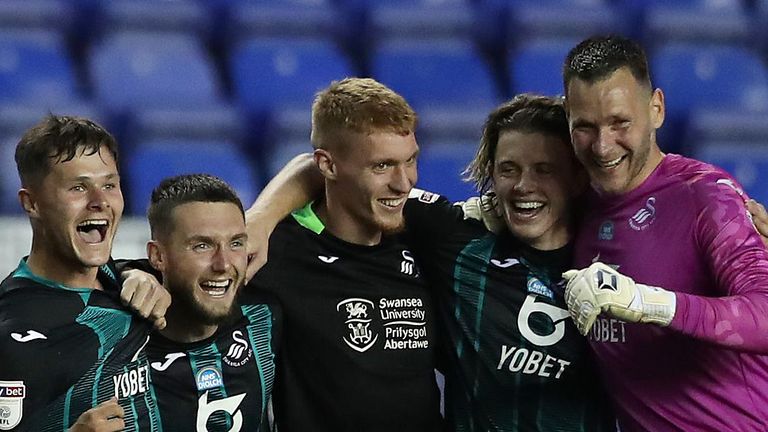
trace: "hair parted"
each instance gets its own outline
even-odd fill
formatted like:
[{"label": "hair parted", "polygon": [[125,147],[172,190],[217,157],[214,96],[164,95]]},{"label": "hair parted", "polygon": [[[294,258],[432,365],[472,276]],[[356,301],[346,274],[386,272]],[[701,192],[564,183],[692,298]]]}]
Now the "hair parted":
[{"label": "hair parted", "polygon": [[563,105],[562,98],[545,96],[528,93],[524,93],[516,96],[498,107],[488,115],[483,128],[483,132],[479,147],[474,158],[464,172],[465,180],[474,182],[478,191],[485,192],[490,189],[497,148],[500,135],[506,131],[518,131],[524,133],[539,133],[560,138],[570,152],[570,140],[569,129]]},{"label": "hair parted", "polygon": [[101,126],[90,120],[79,117],[48,114],[45,118],[25,132],[15,148],[15,159],[18,172],[22,185],[26,187],[39,182],[47,175],[54,164],[71,160],[80,155],[91,155],[99,152],[103,146],[110,152],[117,163],[118,157],[117,144],[115,138]]},{"label": "hair parted", "polygon": [[368,134],[376,132],[390,132],[402,135],[407,135],[415,131],[417,119],[416,114],[404,98],[389,88],[373,79],[367,78],[347,78],[340,81],[335,81],[316,95],[312,108],[312,143],[314,148],[326,148],[332,143],[342,139],[345,132]]},{"label": "hair parted", "polygon": [[564,88],[567,96],[570,83],[575,77],[590,84],[605,79],[619,69],[627,67],[639,84],[651,89],[651,83],[647,57],[642,47],[630,39],[616,35],[608,35],[604,36],[595,36],[583,41],[571,50],[567,56],[563,68]]},{"label": "hair parted", "polygon": [[196,202],[219,203],[230,203],[235,204],[244,216],[244,211],[242,203],[233,188],[220,178],[206,174],[187,174],[164,179],[153,191],[151,195],[151,201],[148,211],[148,217],[152,238],[156,239],[158,234],[163,235],[168,234],[172,226],[172,214],[174,209],[183,204]]}]

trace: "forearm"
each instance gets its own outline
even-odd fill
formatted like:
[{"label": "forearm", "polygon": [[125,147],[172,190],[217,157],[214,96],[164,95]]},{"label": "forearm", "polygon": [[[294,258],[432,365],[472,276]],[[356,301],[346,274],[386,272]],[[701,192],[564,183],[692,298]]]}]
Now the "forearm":
[{"label": "forearm", "polygon": [[323,185],[323,179],[314,162],[311,154],[301,154],[290,161],[266,186],[246,213],[246,220],[247,224],[256,223],[267,225],[272,228],[292,211],[304,205],[321,194]]},{"label": "forearm", "polygon": [[[768,292],[752,292],[744,294],[724,297],[706,297],[676,292],[677,304],[675,315],[669,327],[681,333],[694,338],[740,351],[754,352],[762,354],[768,354]],[[762,283],[768,288],[768,279]]]}]

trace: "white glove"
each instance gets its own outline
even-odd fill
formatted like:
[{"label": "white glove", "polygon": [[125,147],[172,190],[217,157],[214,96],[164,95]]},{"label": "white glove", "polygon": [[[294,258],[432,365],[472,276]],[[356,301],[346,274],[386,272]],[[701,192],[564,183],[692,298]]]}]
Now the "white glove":
[{"label": "white glove", "polygon": [[565,293],[566,304],[573,319],[582,335],[587,335],[597,317],[601,312],[626,322],[652,323],[666,327],[673,319],[676,307],[676,298],[674,293],[661,288],[637,283],[632,279],[602,263],[597,262],[582,270],[569,270],[562,275],[568,281]]},{"label": "white glove", "polygon": [[461,206],[464,214],[464,219],[473,219],[482,221],[486,228],[490,231],[496,234],[503,232],[506,228],[504,221],[497,209],[497,198],[494,193],[490,192],[478,197],[471,197],[464,201],[456,202],[455,205]]}]

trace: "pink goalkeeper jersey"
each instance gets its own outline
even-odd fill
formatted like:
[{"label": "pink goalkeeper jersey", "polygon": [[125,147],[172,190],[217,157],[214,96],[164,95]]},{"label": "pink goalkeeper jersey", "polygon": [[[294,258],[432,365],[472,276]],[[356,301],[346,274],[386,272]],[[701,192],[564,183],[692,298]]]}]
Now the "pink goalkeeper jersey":
[{"label": "pink goalkeeper jersey", "polygon": [[593,193],[587,203],[587,213],[576,240],[576,268],[584,268],[595,260],[617,266],[619,271],[642,283],[658,286],[676,292],[677,304],[676,314],[669,328],[625,323],[603,316],[598,319],[589,336],[606,386],[614,401],[621,431],[767,431],[768,425],[768,254],[747,213],[741,188],[727,173],[713,166],[677,155],[667,155],[648,179],[636,189],[622,196],[600,197]]}]

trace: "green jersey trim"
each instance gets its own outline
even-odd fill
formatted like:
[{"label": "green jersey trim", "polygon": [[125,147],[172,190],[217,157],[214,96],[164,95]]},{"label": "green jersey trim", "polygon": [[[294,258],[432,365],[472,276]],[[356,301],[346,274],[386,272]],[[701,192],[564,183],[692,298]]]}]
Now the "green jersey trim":
[{"label": "green jersey trim", "polygon": [[322,221],[318,217],[312,208],[313,202],[309,202],[306,206],[291,213],[292,217],[302,226],[319,235],[324,231],[325,227]]}]

